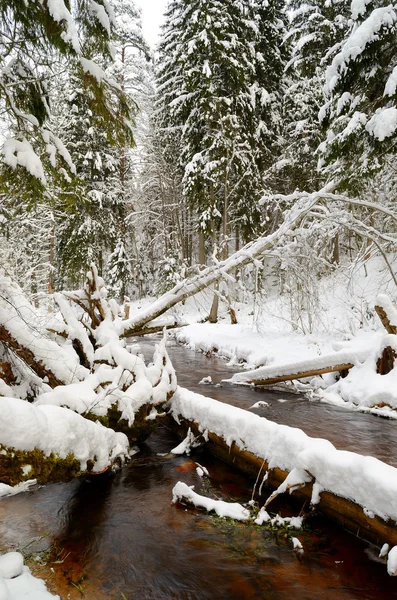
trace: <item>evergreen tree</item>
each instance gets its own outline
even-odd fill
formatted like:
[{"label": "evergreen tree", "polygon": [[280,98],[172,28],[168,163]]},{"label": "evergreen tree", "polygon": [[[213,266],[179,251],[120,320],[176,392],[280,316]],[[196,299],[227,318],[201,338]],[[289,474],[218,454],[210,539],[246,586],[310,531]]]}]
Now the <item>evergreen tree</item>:
[{"label": "evergreen tree", "polygon": [[0,80],[0,106],[5,117],[9,133],[1,150],[3,167],[9,180],[12,176],[12,170],[23,167],[25,171],[25,183],[40,191],[47,184],[46,171],[60,166],[73,173],[74,169],[72,161],[62,142],[53,132],[53,126],[50,121],[52,89],[57,83],[58,75],[72,65],[86,91],[91,110],[102,115],[108,137],[114,140],[119,136],[132,135],[128,122],[128,107],[121,113],[114,109],[115,102],[125,105],[122,90],[113,82],[93,59],[99,56],[111,57],[109,42],[114,14],[106,0],[84,0],[66,4],[61,0],[56,3],[27,3],[16,0],[7,1],[1,0],[0,5],[0,55],[1,59]]},{"label": "evergreen tree", "polygon": [[284,141],[280,161],[276,166],[277,188],[288,193],[296,189],[313,191],[321,187],[323,179],[317,168],[318,156],[316,151],[323,137],[323,133],[318,117],[320,109],[324,102],[325,69],[340,45],[348,26],[348,3],[344,0],[311,0],[303,4],[295,0],[291,0],[286,4],[290,22],[286,40],[290,48],[290,59],[287,66],[283,103]]},{"label": "evergreen tree", "polygon": [[397,18],[394,6],[377,1],[369,3],[353,1],[351,5],[352,27],[327,71],[326,86],[329,98],[322,111],[323,124],[327,126],[327,136],[322,148],[325,171],[339,182],[339,187],[362,188],[370,176],[387,166],[394,156],[394,150],[397,134],[397,51],[395,42],[397,29]]},{"label": "evergreen tree", "polygon": [[187,0],[174,0],[169,4],[160,52],[160,62],[158,80],[160,110],[165,113],[164,122],[170,133],[179,135],[181,150],[181,163],[184,173],[183,183],[184,193],[196,211],[199,229],[211,235],[221,224],[225,248],[231,225],[238,219],[238,226],[247,238],[259,223],[257,204],[261,188],[261,178],[258,166],[258,114],[256,108],[257,88],[255,84],[257,71],[255,43],[257,28],[249,2]]}]

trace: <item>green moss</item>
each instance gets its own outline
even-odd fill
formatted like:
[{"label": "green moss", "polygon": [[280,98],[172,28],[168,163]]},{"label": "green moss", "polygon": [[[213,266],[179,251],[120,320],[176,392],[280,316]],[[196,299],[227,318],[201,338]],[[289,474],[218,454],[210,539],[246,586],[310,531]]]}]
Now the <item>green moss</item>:
[{"label": "green moss", "polygon": [[[82,474],[80,463],[71,452],[64,459],[52,453],[47,457],[41,450],[35,449],[32,451],[23,451],[5,447],[0,445],[0,481],[9,485],[15,485],[29,479],[37,479],[38,483],[43,484],[51,482],[56,482],[67,481],[77,476]],[[87,470],[91,470],[93,466],[93,461],[88,461],[92,464],[87,465]],[[24,470],[27,466],[31,467],[29,471]]]},{"label": "green moss", "polygon": [[95,422],[98,421],[103,425],[112,429],[118,432],[122,432],[126,435],[130,442],[142,442],[158,427],[158,419],[152,419],[148,420],[146,419],[154,405],[147,403],[141,407],[135,415],[134,423],[131,426],[126,419],[121,418],[121,413],[116,404],[112,405],[105,416],[99,416],[89,412],[84,414],[84,417]]}]

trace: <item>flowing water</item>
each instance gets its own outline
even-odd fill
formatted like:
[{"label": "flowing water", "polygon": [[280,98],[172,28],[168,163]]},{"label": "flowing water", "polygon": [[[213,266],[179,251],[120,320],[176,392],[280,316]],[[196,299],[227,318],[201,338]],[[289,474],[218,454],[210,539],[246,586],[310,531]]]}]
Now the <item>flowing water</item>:
[{"label": "flowing water", "polygon": [[[324,520],[312,519],[305,529],[294,534],[300,539],[305,550],[303,556],[294,553],[290,539],[283,530],[270,531],[262,527],[226,521],[196,510],[171,504],[172,489],[177,481],[183,481],[201,493],[226,500],[245,502],[251,498],[253,482],[201,450],[190,457],[169,454],[180,441],[171,433],[161,426],[126,466],[117,474],[73,481],[67,484],[52,484],[18,496],[3,499],[0,503],[0,545],[22,549],[33,558],[38,551],[50,549],[48,566],[34,568],[47,578],[53,590],[57,589],[63,599],[114,600],[174,599],[183,600],[219,600],[300,599],[348,600],[397,598],[396,580],[387,575],[385,564],[376,560],[376,549]],[[223,361],[199,355],[180,347],[170,347],[170,355],[179,374],[179,384],[247,409],[261,398],[271,404],[261,414],[279,422],[302,427],[311,435],[326,435],[336,445],[388,459],[388,449],[396,443],[395,423],[374,417],[352,413],[292,396],[266,391],[257,392],[247,387],[197,385],[203,377],[210,375],[216,383],[232,373]],[[196,462],[206,466],[210,474],[210,479],[201,479],[196,472]],[[292,515],[296,509],[280,502],[278,507],[284,516]],[[152,352],[152,343],[146,341],[142,344],[145,354]]]}]

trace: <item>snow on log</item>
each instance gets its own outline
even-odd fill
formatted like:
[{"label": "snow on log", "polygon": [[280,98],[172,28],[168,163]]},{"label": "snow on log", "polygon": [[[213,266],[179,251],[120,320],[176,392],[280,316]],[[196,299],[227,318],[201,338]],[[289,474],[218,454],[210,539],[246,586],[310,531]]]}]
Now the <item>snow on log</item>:
[{"label": "snow on log", "polygon": [[126,434],[131,441],[142,441],[156,427],[157,423],[153,416],[149,418],[153,407],[160,407],[168,401],[176,389],[177,383],[174,369],[166,351],[166,343],[164,338],[156,347],[152,363],[147,367],[142,358],[116,343],[111,342],[96,350],[94,360],[97,364],[95,369],[84,381],[66,386],[60,386],[49,392],[41,394],[35,402],[37,406],[51,405],[68,408],[94,421],[98,420],[103,424]]},{"label": "snow on log", "polygon": [[[302,499],[310,499],[314,504],[319,503],[320,510],[349,529],[376,543],[385,542],[397,543],[397,506],[395,502],[397,491],[397,469],[374,458],[336,449],[328,440],[310,438],[302,430],[275,423],[239,408],[224,404],[179,387],[170,403],[170,412],[175,421],[180,424],[183,434],[189,426],[195,435],[202,431],[209,440],[209,449],[222,458],[254,476],[261,470],[268,471],[266,485],[279,489],[291,472],[307,474],[307,479],[293,476],[294,484],[290,487],[286,481],[285,489]],[[310,478],[315,483],[306,483]]]},{"label": "snow on log", "polygon": [[233,383],[248,383],[258,385],[270,385],[284,381],[316,376],[322,374],[332,372],[349,370],[355,365],[364,361],[370,352],[367,348],[366,350],[352,352],[346,351],[341,351],[333,354],[320,356],[302,361],[280,365],[272,366],[265,366],[254,370],[236,373],[229,381]]},{"label": "snow on log", "polygon": [[72,347],[62,346],[62,347],[42,332],[40,325],[40,320],[36,310],[29,302],[18,285],[13,282],[9,277],[0,276],[1,293],[0,298],[0,342],[11,351],[38,375],[41,379],[45,379],[51,387],[79,381],[86,374],[86,370],[79,364],[79,360]]},{"label": "snow on log", "polygon": [[14,398],[0,398],[0,481],[10,485],[15,485],[23,481],[34,478],[40,483],[67,480],[88,471],[96,473],[104,470],[119,460],[123,461],[128,455],[128,439],[124,434],[116,432],[99,424],[90,421],[70,410],[54,406],[35,406],[25,401]]},{"label": "snow on log", "polygon": [[376,302],[375,309],[382,323],[386,330],[390,334],[397,334],[397,311],[393,305],[389,297],[385,294],[381,294],[377,296]]},{"label": "snow on log", "polygon": [[198,508],[204,508],[209,512],[213,511],[220,517],[225,517],[237,520],[246,521],[250,519],[250,512],[239,503],[232,503],[219,500],[215,500],[198,494],[193,490],[193,486],[191,487],[182,482],[178,482],[174,487],[172,491],[173,496],[172,503],[183,502]]}]

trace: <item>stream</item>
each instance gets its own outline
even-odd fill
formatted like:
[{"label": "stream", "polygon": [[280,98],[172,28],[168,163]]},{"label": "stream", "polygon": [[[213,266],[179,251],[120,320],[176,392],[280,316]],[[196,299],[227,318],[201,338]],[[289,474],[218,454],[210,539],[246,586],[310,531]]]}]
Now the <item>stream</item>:
[{"label": "stream", "polygon": [[[293,534],[299,538],[304,548],[304,555],[294,552],[291,541],[283,529],[276,530],[223,520],[203,512],[171,504],[173,486],[178,480],[194,486],[196,491],[212,497],[232,501],[247,502],[251,498],[253,482],[207,453],[205,448],[188,457],[169,454],[180,441],[170,432],[160,425],[126,467],[116,474],[75,480],[66,484],[52,484],[0,501],[0,544],[2,548],[22,549],[32,569],[48,580],[49,588],[61,594],[62,600],[82,598],[89,600],[217,600],[304,599],[345,600],[397,598],[396,580],[387,575],[385,562],[377,559],[377,549],[323,519],[313,517],[304,529]],[[211,375],[215,384],[234,373],[222,360],[197,353],[172,344],[168,351],[177,371],[179,384],[195,391],[246,409],[261,399],[270,405],[254,411],[280,423],[302,428],[309,435],[327,437],[337,447],[375,456],[397,466],[396,458],[389,456],[397,441],[397,423],[373,416],[355,413],[290,394],[230,385],[198,385],[201,378]],[[296,515],[296,509],[281,499],[271,507],[286,516]],[[154,340],[145,340],[140,344],[146,357],[152,356]],[[210,478],[200,478],[196,471],[197,462],[209,469]],[[41,551],[43,560],[35,560]]]}]

